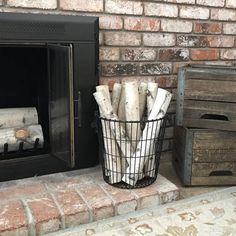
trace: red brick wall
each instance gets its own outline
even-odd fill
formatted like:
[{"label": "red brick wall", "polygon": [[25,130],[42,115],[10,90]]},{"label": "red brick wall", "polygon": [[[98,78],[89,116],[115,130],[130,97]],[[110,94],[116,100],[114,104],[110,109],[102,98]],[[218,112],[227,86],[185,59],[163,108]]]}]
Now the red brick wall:
[{"label": "red brick wall", "polygon": [[[95,15],[100,17],[100,54],[101,70],[100,77],[101,83],[107,83],[112,85],[114,81],[119,81],[125,77],[135,77],[138,79],[154,79],[159,82],[160,86],[175,90],[178,67],[190,63],[202,63],[231,64],[235,62],[236,58],[236,0],[46,0],[0,0],[2,10],[10,11],[39,12],[58,12],[64,14]],[[168,129],[167,136],[171,139],[172,133],[172,129]],[[167,149],[171,147],[171,141],[166,144]]]}]

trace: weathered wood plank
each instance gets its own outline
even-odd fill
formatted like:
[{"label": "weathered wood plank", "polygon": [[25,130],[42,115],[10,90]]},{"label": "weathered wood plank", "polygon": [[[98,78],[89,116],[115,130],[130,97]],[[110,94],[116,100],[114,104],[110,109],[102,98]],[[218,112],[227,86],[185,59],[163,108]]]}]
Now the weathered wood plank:
[{"label": "weathered wood plank", "polygon": [[185,100],[184,103],[183,125],[189,127],[209,128],[227,130],[231,131],[236,130],[236,103],[213,102],[205,101],[189,100]]},{"label": "weathered wood plank", "polygon": [[210,120],[192,119],[185,119],[183,122],[183,126],[190,127],[198,127],[212,129],[227,130],[229,131],[236,130],[236,122],[229,122],[231,121],[225,122],[227,121]]},{"label": "weathered wood plank", "polygon": [[236,81],[236,69],[231,67],[222,67],[218,68],[214,66],[213,68],[203,68],[197,67],[199,68],[193,68],[187,67],[186,78],[189,79],[197,79],[212,80],[223,81],[221,80],[228,81]]},{"label": "weathered wood plank", "polygon": [[232,161],[236,162],[236,149],[204,149],[202,150],[198,149],[194,149],[193,152],[193,162],[210,162],[208,163],[215,162],[227,162]]},{"label": "weathered wood plank", "polygon": [[198,130],[194,131],[194,138],[193,145],[193,149],[236,149],[236,132],[213,130],[205,129],[207,130],[202,129],[204,130]]},{"label": "weathered wood plank", "polygon": [[[193,133],[188,131],[186,128],[182,127],[176,126],[174,130],[174,146],[173,159],[176,169],[179,173],[179,175],[183,183],[183,184],[187,185],[190,184],[191,173],[192,157],[192,147]],[[189,141],[188,143],[185,141]]]},{"label": "weathered wood plank", "polygon": [[191,180],[191,185],[200,186],[207,186],[218,185],[216,186],[223,185],[235,185],[236,183],[236,176],[221,176],[220,178],[217,176],[211,176],[209,177],[192,177]]},{"label": "weathered wood plank", "polygon": [[234,162],[219,162],[217,163],[193,163],[192,166],[192,176],[208,177],[208,176],[212,175],[213,172],[215,172],[219,178],[223,175],[223,172],[228,171],[229,171],[233,174],[231,175],[236,175],[236,163]]},{"label": "weathered wood plank", "polygon": [[185,82],[185,91],[184,98],[187,99],[201,100],[214,101],[235,102],[236,102],[236,85],[235,81],[215,81],[211,80],[187,79]]},{"label": "weathered wood plank", "polygon": [[[217,115],[225,116],[227,117],[229,121],[235,121],[236,119],[236,103],[229,103],[219,102],[207,101],[189,100],[185,100],[184,103],[184,118],[200,118],[205,115]],[[215,117],[212,118],[218,118],[217,116]],[[201,118],[204,119],[204,118],[205,117]]]}]

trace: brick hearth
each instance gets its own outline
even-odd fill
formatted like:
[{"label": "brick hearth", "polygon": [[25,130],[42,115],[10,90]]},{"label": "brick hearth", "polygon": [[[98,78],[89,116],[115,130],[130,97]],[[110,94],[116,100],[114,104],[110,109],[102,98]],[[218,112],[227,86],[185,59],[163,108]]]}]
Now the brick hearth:
[{"label": "brick hearth", "polygon": [[79,171],[74,171],[50,175],[0,183],[0,236],[12,236],[37,235],[52,232],[82,224],[91,222],[135,211],[141,209],[152,207],[179,199],[179,189],[169,181],[160,175],[155,183],[145,188],[132,190],[124,190],[112,187],[103,181],[100,167]]}]

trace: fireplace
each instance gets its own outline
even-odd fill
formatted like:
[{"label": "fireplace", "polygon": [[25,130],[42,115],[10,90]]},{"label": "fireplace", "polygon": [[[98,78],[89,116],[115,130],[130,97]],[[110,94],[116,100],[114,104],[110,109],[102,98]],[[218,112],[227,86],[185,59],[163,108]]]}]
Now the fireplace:
[{"label": "fireplace", "polygon": [[94,17],[55,15],[0,13],[0,63],[1,67],[0,108],[12,108],[33,107],[37,110],[39,122],[42,128],[44,140],[43,147],[37,149],[37,141],[33,149],[25,150],[19,144],[19,149],[15,151],[8,151],[6,144],[4,150],[0,155],[0,181],[19,178],[94,166],[98,163],[97,146],[97,140],[93,127],[94,111],[96,107],[92,94],[98,82],[98,18]]}]

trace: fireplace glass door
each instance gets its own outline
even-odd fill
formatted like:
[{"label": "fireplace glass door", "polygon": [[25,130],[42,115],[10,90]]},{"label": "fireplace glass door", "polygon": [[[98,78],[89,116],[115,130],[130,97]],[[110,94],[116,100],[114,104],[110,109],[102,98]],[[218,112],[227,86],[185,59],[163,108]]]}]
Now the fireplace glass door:
[{"label": "fireplace glass door", "polygon": [[38,116],[38,124],[42,127],[43,137],[43,144],[40,148],[35,145],[32,148],[24,149],[24,140],[22,141],[23,145],[19,145],[19,149],[14,151],[8,151],[6,147],[0,155],[0,159],[29,158],[33,156],[40,156],[45,155],[57,157],[67,163],[69,167],[74,167],[74,142],[73,97],[73,69],[72,65],[73,55],[72,53],[73,49],[70,44],[65,45],[57,44],[39,44],[26,43],[22,44],[0,44],[0,51],[1,82],[0,91],[0,109],[9,108],[36,108]]},{"label": "fireplace glass door", "polygon": [[73,58],[72,49],[72,45],[67,46],[55,45],[49,45],[49,63],[50,91],[50,128],[51,150],[51,154],[67,162],[70,167],[74,167],[75,163],[74,152],[74,125],[73,102],[73,66],[72,62]]}]

